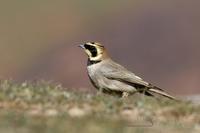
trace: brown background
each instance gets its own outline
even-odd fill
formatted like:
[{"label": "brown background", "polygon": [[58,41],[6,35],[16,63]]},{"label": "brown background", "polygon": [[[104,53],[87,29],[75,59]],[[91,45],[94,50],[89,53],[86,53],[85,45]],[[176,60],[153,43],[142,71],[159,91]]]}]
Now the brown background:
[{"label": "brown background", "polygon": [[130,1],[126,0],[122,1],[107,0],[95,1],[87,0],[81,1],[65,1],[59,0],[55,1],[51,0],[47,1],[43,0],[30,1],[23,0],[19,1],[0,1],[0,75],[1,79],[11,78],[17,81],[45,79],[61,83],[67,88],[94,90],[91,85],[87,77],[86,68],[86,54],[76,45],[89,41],[98,41],[106,45],[107,48],[114,60],[122,64],[146,80],[166,89],[171,93],[182,94],[187,94],[200,93],[200,63],[199,59],[200,55],[200,1],[196,0],[152,0],[134,0]]}]

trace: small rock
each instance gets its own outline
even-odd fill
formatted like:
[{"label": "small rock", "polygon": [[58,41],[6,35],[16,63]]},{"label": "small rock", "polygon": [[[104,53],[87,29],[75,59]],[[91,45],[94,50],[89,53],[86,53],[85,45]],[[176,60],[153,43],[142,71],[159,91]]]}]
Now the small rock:
[{"label": "small rock", "polygon": [[139,115],[139,113],[138,109],[133,109],[135,110],[131,109],[126,109],[124,110],[120,113],[122,117],[123,118],[129,120],[134,120],[138,119]]},{"label": "small rock", "polygon": [[54,109],[49,109],[45,111],[45,115],[48,116],[56,116],[58,113],[58,111]]},{"label": "small rock", "polygon": [[85,110],[77,107],[72,107],[74,108],[70,108],[68,111],[68,114],[72,117],[81,117],[85,115],[86,115],[86,114]]}]

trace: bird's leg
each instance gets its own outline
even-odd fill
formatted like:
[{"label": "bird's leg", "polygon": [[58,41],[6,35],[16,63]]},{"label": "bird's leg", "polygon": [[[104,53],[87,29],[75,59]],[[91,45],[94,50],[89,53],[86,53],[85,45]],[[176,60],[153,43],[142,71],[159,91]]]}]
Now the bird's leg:
[{"label": "bird's leg", "polygon": [[146,92],[148,88],[146,87],[144,88],[142,94],[143,92],[142,101],[145,102],[145,92]]},{"label": "bird's leg", "polygon": [[143,96],[145,95],[146,87],[145,87],[142,92]]},{"label": "bird's leg", "polygon": [[123,92],[122,94],[122,98],[125,98],[129,96],[129,93],[127,92]]},{"label": "bird's leg", "polygon": [[103,91],[103,88],[99,88],[98,92],[97,90],[97,95],[102,95]]}]

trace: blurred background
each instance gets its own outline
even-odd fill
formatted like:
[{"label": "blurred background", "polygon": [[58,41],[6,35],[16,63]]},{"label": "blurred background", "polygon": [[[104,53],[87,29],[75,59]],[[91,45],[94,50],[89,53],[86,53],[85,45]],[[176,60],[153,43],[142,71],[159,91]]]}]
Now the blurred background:
[{"label": "blurred background", "polygon": [[76,45],[89,41],[97,41],[103,43],[107,48],[114,60],[120,63],[146,80],[165,89],[169,92],[179,95],[184,95],[200,93],[200,33],[200,1],[196,0],[156,0],[152,1],[144,0],[123,0],[125,1],[107,0],[96,1],[88,0],[59,0],[55,1],[51,0],[39,0],[29,1],[25,0],[15,1],[0,1],[0,79],[12,79],[19,82],[26,80],[41,80],[39,79],[50,80],[60,83],[66,88],[70,88],[95,91],[90,83],[86,71],[86,65],[87,55]]}]

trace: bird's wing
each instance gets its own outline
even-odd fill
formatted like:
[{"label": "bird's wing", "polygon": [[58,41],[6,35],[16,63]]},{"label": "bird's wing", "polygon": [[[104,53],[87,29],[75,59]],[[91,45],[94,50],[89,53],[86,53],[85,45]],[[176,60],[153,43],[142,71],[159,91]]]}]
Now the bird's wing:
[{"label": "bird's wing", "polygon": [[127,70],[127,69],[120,65],[114,62],[109,61],[109,62],[104,64],[103,66],[102,64],[101,72],[106,78],[113,79],[128,83],[138,85],[144,86],[148,87],[149,85],[150,84],[146,82],[141,78],[137,76],[133,73]]},{"label": "bird's wing", "polygon": [[169,98],[172,99],[177,100],[176,98],[170,95],[163,90],[157,87],[152,85],[145,81],[141,78],[137,76],[133,73],[127,70],[127,69],[120,65],[114,62],[110,61],[101,66],[101,73],[107,78],[117,80],[133,85],[137,85],[143,87],[147,87],[148,89],[146,93],[147,94],[151,96],[156,96],[153,94],[158,94]]}]

